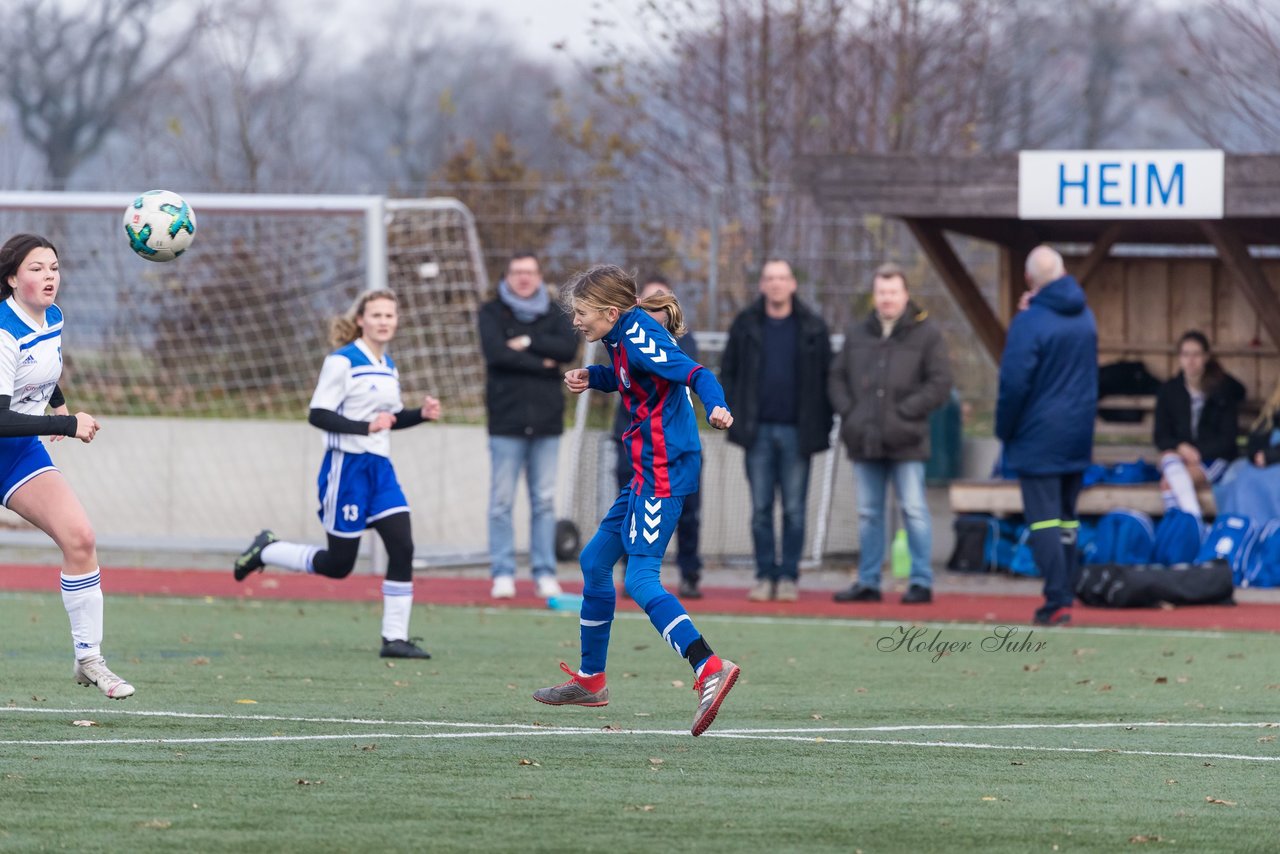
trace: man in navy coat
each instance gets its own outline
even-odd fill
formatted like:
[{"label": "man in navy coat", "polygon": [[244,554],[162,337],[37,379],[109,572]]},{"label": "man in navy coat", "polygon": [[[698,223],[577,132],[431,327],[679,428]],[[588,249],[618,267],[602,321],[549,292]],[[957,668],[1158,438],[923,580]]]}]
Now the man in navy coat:
[{"label": "man in navy coat", "polygon": [[1081,286],[1065,270],[1061,254],[1043,244],[1031,251],[1026,262],[1025,277],[1029,290],[1020,304],[1024,308],[1011,322],[1000,369],[995,433],[1004,444],[1004,464],[1019,477],[1032,554],[1044,581],[1045,604],[1033,615],[1036,625],[1058,625],[1069,622],[1077,564],[1078,520],[1075,509],[1084,471],[1091,462],[1097,399],[1097,327]]}]

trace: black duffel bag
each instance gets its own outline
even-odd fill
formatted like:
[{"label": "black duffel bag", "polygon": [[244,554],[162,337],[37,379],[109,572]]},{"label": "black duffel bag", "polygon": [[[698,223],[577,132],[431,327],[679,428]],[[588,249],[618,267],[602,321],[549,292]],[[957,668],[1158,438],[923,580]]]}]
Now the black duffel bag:
[{"label": "black duffel bag", "polygon": [[1177,605],[1215,604],[1221,605],[1234,604],[1232,571],[1228,561],[1216,560],[1210,562],[1169,566],[1099,564],[1081,566],[1075,593],[1080,602],[1086,605],[1121,608],[1149,607],[1162,603]]}]

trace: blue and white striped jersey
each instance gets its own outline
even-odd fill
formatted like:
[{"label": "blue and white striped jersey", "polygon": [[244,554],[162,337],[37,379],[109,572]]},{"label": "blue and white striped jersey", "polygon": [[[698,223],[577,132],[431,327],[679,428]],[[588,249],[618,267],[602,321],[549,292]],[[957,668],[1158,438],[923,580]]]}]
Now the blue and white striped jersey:
[{"label": "blue and white striped jersey", "polygon": [[[385,354],[382,359],[376,359],[363,343],[358,339],[326,356],[310,407],[332,411],[352,420],[369,422],[380,412],[399,413],[403,408],[398,372],[390,356]],[[325,447],[349,453],[370,453],[385,457],[390,457],[390,431],[381,431],[371,435],[325,433]]]},{"label": "blue and white striped jersey", "polygon": [[11,396],[10,410],[27,415],[43,415],[62,371],[61,333],[63,325],[63,315],[58,305],[52,305],[46,310],[43,324],[29,316],[11,296],[0,304],[0,395]]}]

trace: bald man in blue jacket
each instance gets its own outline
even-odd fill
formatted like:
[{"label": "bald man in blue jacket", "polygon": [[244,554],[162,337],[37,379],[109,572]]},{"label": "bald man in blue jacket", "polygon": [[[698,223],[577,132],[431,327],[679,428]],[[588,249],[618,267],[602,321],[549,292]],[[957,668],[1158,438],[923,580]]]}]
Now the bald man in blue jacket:
[{"label": "bald man in blue jacket", "polygon": [[1091,462],[1097,399],[1097,327],[1081,286],[1066,271],[1061,255],[1048,246],[1038,246],[1027,257],[1025,276],[1029,291],[1023,300],[1024,307],[1011,322],[1000,368],[995,434],[1004,444],[1004,464],[1019,477],[1032,554],[1044,581],[1045,603],[1034,613],[1033,624],[1047,626],[1068,623],[1074,596],[1079,522],[1075,511],[1084,471]]}]

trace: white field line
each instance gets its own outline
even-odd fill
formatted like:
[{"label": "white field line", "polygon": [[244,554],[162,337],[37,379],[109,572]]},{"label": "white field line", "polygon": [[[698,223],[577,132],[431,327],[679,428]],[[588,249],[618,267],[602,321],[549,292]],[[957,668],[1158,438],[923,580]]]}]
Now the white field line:
[{"label": "white field line", "polygon": [[[229,720],[252,722],[331,723],[351,725],[433,727],[481,730],[522,730],[534,732],[548,731],[593,733],[603,731],[600,727],[581,727],[510,723],[498,724],[473,722],[286,716],[104,708],[64,708],[0,706],[0,712],[40,714],[148,717],[179,719]],[[1013,730],[1059,730],[1164,728],[1169,729],[1231,729],[1280,728],[1280,721],[1224,722],[1119,721],[1103,722],[973,724],[963,723],[888,725],[844,727],[816,727],[717,729],[715,733],[723,735],[782,735],[797,734],[955,731],[959,730],[988,731]],[[645,735],[666,734],[667,730],[621,730],[616,732]]]},{"label": "white field line", "polygon": [[[363,740],[499,738],[529,736],[642,735],[650,736],[681,737],[687,735],[685,730],[648,730],[615,732],[573,729],[544,729],[540,730],[429,733],[352,733],[297,736],[240,736],[148,739],[144,738],[40,740],[0,740],[0,746],[17,746],[156,745],[190,745],[256,743],[284,743]],[[754,735],[741,732],[717,732],[705,736],[724,739],[757,740],[812,744],[844,744],[864,746],[894,746],[962,750],[987,750],[1052,753],[1111,754],[1152,757],[1278,762],[1280,757],[1241,754],[1139,750],[1103,747],[1057,747],[1034,745],[1002,745],[967,742],[917,741],[874,739],[839,739],[773,735]]]},{"label": "white field line", "polygon": [[[1263,633],[1256,630],[1230,631],[1092,626],[1075,625],[1070,627],[1047,629],[1026,624],[995,621],[988,623],[967,623],[919,620],[880,620],[794,616],[782,617],[693,613],[693,617],[700,622],[740,625],[775,625],[825,627],[889,628],[905,625],[956,630],[989,631],[996,625],[1013,625],[1042,633],[1046,638],[1067,637],[1074,635],[1109,636],[1135,636],[1208,639],[1221,639]],[[213,597],[156,597],[144,595],[146,602],[177,606],[214,607],[227,604],[238,607],[260,608],[272,602],[298,601],[262,599],[247,600]],[[526,608],[496,608],[489,606],[440,606],[464,613],[483,614],[487,616],[511,615],[576,618],[575,613]],[[30,591],[0,591],[0,600],[23,600],[53,596],[57,592],[42,593]],[[647,615],[628,611],[621,611],[615,615],[615,620],[648,620]],[[414,602],[417,607],[432,607],[427,593],[422,600]],[[346,603],[358,605],[377,605],[372,600],[368,602]]]}]

